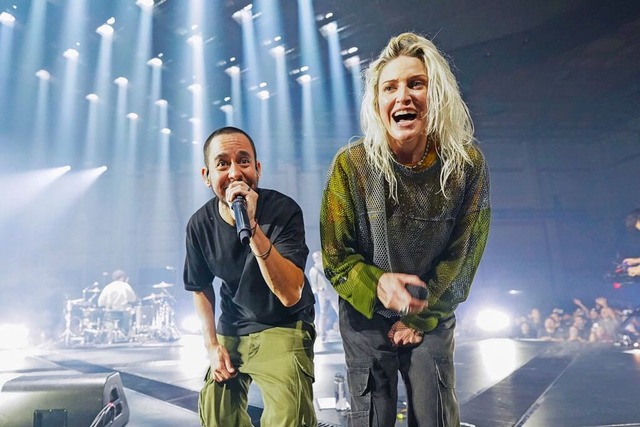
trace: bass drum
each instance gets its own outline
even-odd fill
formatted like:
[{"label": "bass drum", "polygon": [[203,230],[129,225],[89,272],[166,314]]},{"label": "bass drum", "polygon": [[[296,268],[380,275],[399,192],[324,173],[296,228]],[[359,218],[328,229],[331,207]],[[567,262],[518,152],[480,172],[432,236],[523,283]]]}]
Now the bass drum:
[{"label": "bass drum", "polygon": [[87,307],[82,310],[83,324],[85,328],[90,329],[95,329],[95,330],[99,329],[100,325],[102,321],[103,313],[103,309],[96,307]]},{"label": "bass drum", "polygon": [[89,318],[88,312],[93,309],[84,301],[70,301],[67,305],[65,316],[68,316],[68,328],[71,334],[78,337],[82,336],[85,329],[92,326],[92,322]]},{"label": "bass drum", "polygon": [[137,305],[135,308],[135,315],[134,326],[137,332],[147,332],[154,326],[155,314],[155,307],[152,305]]}]

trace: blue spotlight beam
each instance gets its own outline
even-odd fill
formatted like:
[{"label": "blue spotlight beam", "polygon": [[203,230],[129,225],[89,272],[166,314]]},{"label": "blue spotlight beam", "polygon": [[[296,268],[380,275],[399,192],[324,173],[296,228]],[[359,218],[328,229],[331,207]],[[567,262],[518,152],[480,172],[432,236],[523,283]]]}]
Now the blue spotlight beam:
[{"label": "blue spotlight beam", "polygon": [[[255,34],[252,10],[246,8],[241,11],[243,51],[243,60],[246,66],[244,76],[244,81],[247,92],[245,105],[246,105],[247,113],[249,118],[259,117],[259,111],[258,100],[254,95],[258,92],[260,62],[258,55],[257,46],[258,42]],[[250,134],[256,135],[260,130],[257,126],[255,120],[250,119],[242,124]]]},{"label": "blue spotlight beam", "polygon": [[13,46],[13,42],[14,34],[12,25],[0,24],[0,115],[6,117],[11,115],[11,111],[9,103],[8,88],[8,83],[10,79],[11,67],[10,69]]},{"label": "blue spotlight beam", "polygon": [[98,96],[98,101],[95,106],[91,104],[92,109],[95,117],[91,117],[87,127],[87,139],[85,143],[88,144],[85,159],[85,164],[94,166],[99,163],[104,156],[107,147],[111,147],[111,145],[106,143],[111,140],[112,134],[111,135],[112,127],[107,125],[111,122],[111,109],[110,93],[112,60],[113,40],[112,36],[113,28],[105,24],[103,24],[98,31],[101,36],[96,73],[94,80],[94,93]]},{"label": "blue spotlight beam", "polygon": [[330,28],[326,32],[326,36],[329,48],[329,56],[331,80],[331,90],[334,115],[335,136],[339,145],[343,145],[353,133],[351,125],[354,121],[350,116],[350,111],[343,63],[341,53],[339,34],[336,22],[325,25]]},{"label": "blue spotlight beam", "polygon": [[[32,76],[40,69],[44,66],[44,56],[46,19],[47,7],[47,0],[32,0],[29,15],[25,26],[26,32],[21,54],[22,56],[19,63],[20,75],[17,86],[21,88],[21,96],[15,97],[17,101],[17,107],[13,113],[15,118],[11,121],[13,125],[19,128],[23,125],[23,118],[29,116],[29,112],[33,110],[33,100],[36,98],[39,106],[40,97],[40,90],[34,84]],[[34,91],[38,91],[38,97],[34,98]]]}]

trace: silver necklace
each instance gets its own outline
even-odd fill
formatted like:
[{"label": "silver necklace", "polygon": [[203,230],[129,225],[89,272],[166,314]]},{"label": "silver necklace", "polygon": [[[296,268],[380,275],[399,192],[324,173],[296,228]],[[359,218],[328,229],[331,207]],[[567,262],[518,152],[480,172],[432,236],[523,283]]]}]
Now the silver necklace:
[{"label": "silver necklace", "polygon": [[410,166],[405,165],[399,162],[395,159],[395,156],[392,156],[392,159],[398,164],[406,168],[406,169],[413,170],[422,165],[426,158],[428,154],[430,146],[430,140],[428,137],[426,147],[423,155],[421,159],[416,163]]}]

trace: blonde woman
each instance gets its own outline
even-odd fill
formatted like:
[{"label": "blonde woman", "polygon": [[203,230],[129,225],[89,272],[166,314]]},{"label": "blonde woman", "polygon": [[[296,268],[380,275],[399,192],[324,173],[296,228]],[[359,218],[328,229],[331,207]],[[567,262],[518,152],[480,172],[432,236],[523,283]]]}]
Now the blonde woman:
[{"label": "blonde woman", "polygon": [[333,161],[323,195],[320,226],[325,273],[340,296],[340,325],[346,359],[351,400],[350,426],[394,426],[396,417],[398,372],[402,375],[407,390],[409,426],[456,426],[460,423],[453,364],[455,318],[454,310],[467,296],[486,243],[490,224],[489,177],[484,158],[474,139],[471,119],[447,60],[428,39],[412,33],[405,33],[392,38],[366,72],[365,94],[362,102],[361,121],[364,137],[340,150]]}]

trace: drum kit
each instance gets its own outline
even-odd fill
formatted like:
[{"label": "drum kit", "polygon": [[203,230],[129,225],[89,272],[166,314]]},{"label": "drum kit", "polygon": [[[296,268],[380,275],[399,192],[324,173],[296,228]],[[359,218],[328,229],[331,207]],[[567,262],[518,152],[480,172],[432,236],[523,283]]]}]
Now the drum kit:
[{"label": "drum kit", "polygon": [[133,342],[143,343],[149,341],[177,341],[181,336],[174,322],[174,307],[175,299],[168,290],[174,284],[163,282],[153,285],[154,293],[140,299],[136,305],[128,307],[123,310],[110,310],[98,306],[97,301],[101,291],[97,282],[82,291],[82,298],[66,300],[64,310],[65,329],[60,337],[66,347]]}]

